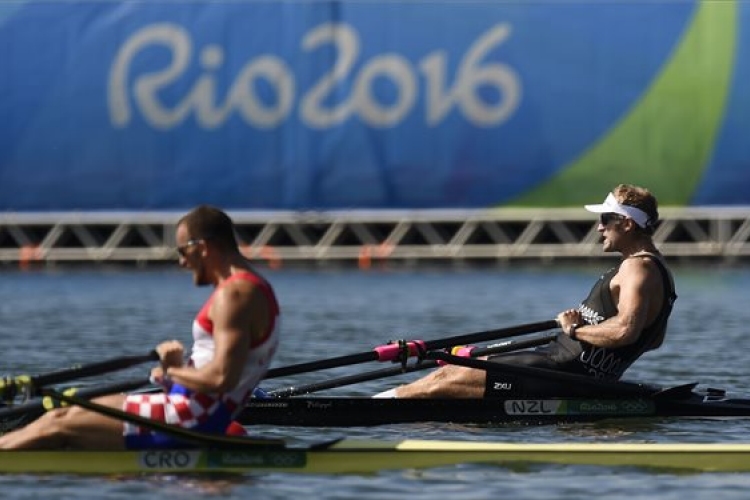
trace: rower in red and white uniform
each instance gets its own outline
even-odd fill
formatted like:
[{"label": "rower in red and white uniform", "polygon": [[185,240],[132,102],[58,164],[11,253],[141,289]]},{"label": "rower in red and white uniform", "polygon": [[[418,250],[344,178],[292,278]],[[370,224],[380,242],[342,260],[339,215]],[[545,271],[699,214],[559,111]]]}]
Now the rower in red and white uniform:
[{"label": "rower in red and white uniform", "polygon": [[[164,386],[165,392],[157,394],[131,394],[125,399],[124,410],[145,417],[199,431],[221,433],[226,432],[234,418],[265,374],[278,345],[279,308],[273,291],[266,281],[253,272],[238,272],[223,281],[201,309],[193,323],[193,346],[188,366],[198,370],[212,362],[215,354],[214,325],[210,315],[215,295],[228,284],[238,280],[246,280],[264,296],[269,308],[268,315],[271,319],[265,332],[257,341],[252,342],[238,383],[231,389],[225,392],[197,392],[173,381],[172,376],[165,376],[161,367],[155,369],[153,376],[154,381]],[[125,423],[124,432],[127,448],[177,447],[180,443],[172,437]],[[181,351],[181,344],[168,347]]]},{"label": "rower in red and white uniform", "polygon": [[[193,345],[189,361],[185,364],[184,347],[179,341],[170,340],[156,346],[161,364],[152,370],[151,379],[166,387],[163,393],[113,395],[93,400],[97,403],[193,430],[224,433],[268,369],[279,342],[279,307],[271,285],[252,269],[240,251],[235,237],[234,224],[227,214],[216,208],[204,205],[191,211],[177,222],[176,239],[180,265],[192,271],[195,285],[211,285],[215,289],[193,322]],[[54,410],[23,428],[0,437],[0,449],[35,448],[60,448],[109,449],[171,447],[183,444],[166,435],[152,432],[97,413],[73,406]]]}]

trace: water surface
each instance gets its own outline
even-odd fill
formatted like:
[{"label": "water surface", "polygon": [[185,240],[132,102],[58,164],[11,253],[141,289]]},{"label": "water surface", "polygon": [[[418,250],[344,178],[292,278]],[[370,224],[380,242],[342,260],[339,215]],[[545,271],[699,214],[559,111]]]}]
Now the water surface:
[{"label": "water surface", "polygon": [[[577,305],[604,267],[589,266],[468,269],[370,270],[285,270],[264,272],[277,289],[283,312],[283,340],[274,367],[365,351],[392,339],[433,339],[554,318],[557,311]],[[711,495],[713,499],[747,498],[750,474],[669,474],[635,469],[571,466],[536,466],[523,470],[471,464],[421,471],[387,471],[369,476],[308,476],[289,474],[257,474],[238,478],[180,479],[173,477],[138,478],[0,477],[3,498],[150,498],[154,496],[184,498],[214,496],[224,498],[437,498],[543,498],[574,499],[594,495],[614,499],[637,496],[667,499]],[[4,361],[0,373],[12,374],[41,372],[120,355],[143,353],[163,339],[174,338],[189,342],[191,320],[210,290],[193,287],[189,273],[170,269],[4,271],[0,276],[0,337],[4,342]],[[669,385],[695,381],[744,396],[750,353],[744,346],[750,311],[745,297],[750,285],[750,268],[704,268],[684,266],[675,269],[679,297],[664,347],[641,358],[625,375],[631,380]],[[345,434],[352,437],[461,439],[525,442],[574,441],[726,442],[749,441],[750,419],[730,421],[702,420],[656,420],[569,425],[496,427],[420,424],[347,429],[256,428],[256,432],[308,441]],[[374,363],[267,381],[267,390],[383,367]],[[413,374],[332,390],[325,394],[369,395],[417,376]],[[143,369],[124,372],[123,377],[141,373]]]}]

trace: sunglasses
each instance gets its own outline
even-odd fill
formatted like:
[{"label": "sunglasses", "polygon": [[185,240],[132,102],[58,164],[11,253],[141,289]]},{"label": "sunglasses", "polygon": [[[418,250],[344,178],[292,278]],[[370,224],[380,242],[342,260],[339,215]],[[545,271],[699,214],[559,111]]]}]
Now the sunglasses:
[{"label": "sunglasses", "polygon": [[608,226],[611,222],[620,220],[624,217],[620,215],[615,213],[602,213],[599,218],[600,222],[603,226]]},{"label": "sunglasses", "polygon": [[182,258],[186,256],[187,249],[195,245],[204,241],[204,238],[198,238],[196,239],[192,239],[188,240],[185,244],[175,247],[177,252]]}]

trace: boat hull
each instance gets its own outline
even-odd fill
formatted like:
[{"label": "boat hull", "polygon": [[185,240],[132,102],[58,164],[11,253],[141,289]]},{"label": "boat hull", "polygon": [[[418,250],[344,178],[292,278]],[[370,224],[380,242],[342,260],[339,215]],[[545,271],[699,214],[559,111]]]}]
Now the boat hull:
[{"label": "boat hull", "polygon": [[460,464],[491,464],[513,468],[534,464],[547,464],[642,467],[683,471],[750,472],[750,444],[709,444],[567,443],[545,444],[523,444],[456,441],[373,441],[343,440],[335,445],[321,449],[300,448],[258,449],[247,447],[225,450],[156,450],[140,452],[128,451],[0,451],[0,473],[47,474],[93,474],[190,473],[247,473],[278,472],[324,474],[366,474],[384,470],[430,468]]},{"label": "boat hull", "polygon": [[242,425],[256,425],[334,427],[369,426],[421,422],[441,422],[487,424],[521,423],[532,424],[597,421],[597,420],[663,417],[729,417],[733,418],[750,417],[750,400],[716,398],[692,393],[686,397],[620,398],[615,399],[597,398],[523,398],[501,399],[395,399],[332,397],[305,397],[251,400],[240,416]]}]

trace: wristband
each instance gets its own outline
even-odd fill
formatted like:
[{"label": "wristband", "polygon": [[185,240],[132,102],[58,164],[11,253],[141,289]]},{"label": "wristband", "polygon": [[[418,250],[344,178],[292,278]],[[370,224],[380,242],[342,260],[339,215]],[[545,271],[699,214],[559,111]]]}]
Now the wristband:
[{"label": "wristband", "polygon": [[579,326],[577,323],[574,323],[570,326],[568,334],[571,339],[576,340],[577,340],[576,335],[576,331]]}]

